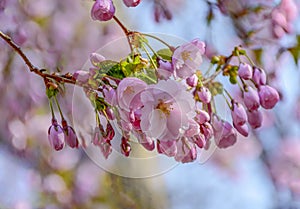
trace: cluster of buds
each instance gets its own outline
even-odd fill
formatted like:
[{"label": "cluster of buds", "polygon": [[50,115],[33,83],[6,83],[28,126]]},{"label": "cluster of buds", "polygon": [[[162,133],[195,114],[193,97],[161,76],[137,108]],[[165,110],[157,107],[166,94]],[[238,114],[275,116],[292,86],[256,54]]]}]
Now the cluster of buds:
[{"label": "cluster of buds", "polygon": [[78,148],[79,144],[76,134],[73,128],[67,124],[66,120],[62,120],[62,126],[59,124],[55,118],[53,118],[52,121],[52,125],[49,127],[48,132],[48,139],[51,146],[51,147],[57,151],[58,151],[64,148],[65,144],[66,142],[68,146],[72,148]]},{"label": "cluster of buds", "polygon": [[[211,62],[215,69],[213,73],[208,72],[204,74],[198,70],[202,63],[205,50],[205,44],[197,39],[175,48],[171,47],[164,57],[160,56],[160,50],[154,53],[154,57],[144,58],[137,50],[119,62],[105,59],[101,54],[93,53],[90,58],[92,66],[89,71],[77,71],[74,75],[78,84],[82,86],[96,112],[97,126],[92,138],[93,144],[99,147],[106,159],[112,151],[111,141],[115,139],[115,130],[111,124],[117,124],[122,133],[120,144],[121,153],[126,157],[130,156],[132,141],[137,141],[147,150],[151,151],[156,148],[158,152],[183,163],[195,161],[199,149],[209,149],[213,139],[219,148],[226,148],[233,145],[237,140],[238,132],[244,136],[248,136],[249,131],[248,124],[253,128],[259,128],[262,123],[262,114],[259,108],[261,106],[266,109],[272,109],[279,100],[279,96],[276,90],[266,84],[266,75],[262,69],[241,62],[239,66],[230,65],[231,58],[245,55],[244,51],[237,46],[229,57],[213,57]],[[231,83],[235,84],[239,83],[242,91],[244,105],[233,98],[220,82],[216,82],[215,78],[221,74],[228,76]],[[232,123],[224,120],[218,115],[213,98],[219,95],[224,96],[231,111]],[[231,102],[227,101],[225,94],[229,97]]]}]

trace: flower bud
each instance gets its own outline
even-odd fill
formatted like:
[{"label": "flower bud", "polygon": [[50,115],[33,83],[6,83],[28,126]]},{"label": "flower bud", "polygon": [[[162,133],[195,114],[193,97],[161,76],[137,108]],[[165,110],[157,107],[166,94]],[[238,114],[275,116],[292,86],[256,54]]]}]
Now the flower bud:
[{"label": "flower bud", "polygon": [[78,139],[74,130],[71,126],[66,126],[68,127],[64,127],[64,135],[66,143],[72,148],[78,148],[79,143],[78,140]]},{"label": "flower bud", "polygon": [[204,87],[200,87],[199,91],[197,91],[197,94],[201,102],[205,103],[206,104],[210,103],[212,97],[211,93],[208,88]]},{"label": "flower bud", "polygon": [[251,87],[249,86],[247,90],[243,94],[244,103],[247,108],[247,109],[252,111],[258,109],[260,105],[259,100],[258,92]]},{"label": "flower bud", "polygon": [[210,120],[210,116],[209,115],[206,111],[202,110],[198,110],[197,113],[196,117],[196,121],[200,124],[204,124],[204,123],[209,121]]},{"label": "flower bud", "polygon": [[267,85],[264,85],[259,87],[259,97],[261,106],[266,109],[272,109],[276,104],[279,100],[279,95],[276,89],[273,88]]},{"label": "flower bud", "polygon": [[124,137],[122,137],[121,147],[121,151],[124,156],[128,157],[131,151],[131,147],[129,143],[128,144],[128,140]]},{"label": "flower bud", "polygon": [[186,83],[190,86],[193,87],[197,86],[198,80],[198,78],[196,74],[193,74],[193,75],[189,77],[186,79]]},{"label": "flower bud", "polygon": [[206,142],[204,134],[200,133],[200,134],[193,137],[192,138],[194,142],[199,148],[203,148],[205,146]]},{"label": "flower bud", "polygon": [[164,154],[169,157],[174,157],[176,155],[177,151],[176,141],[174,140],[165,141],[161,141],[157,140],[157,149],[158,153]]},{"label": "flower bud", "polygon": [[266,83],[266,75],[264,71],[264,70],[254,67],[253,70],[253,74],[252,78],[255,83],[259,86],[261,85],[265,85]]},{"label": "flower bud", "polygon": [[64,145],[64,133],[62,127],[57,123],[56,119],[52,119],[52,125],[49,127],[48,132],[48,139],[52,148],[53,148],[57,151],[63,149]]},{"label": "flower bud", "polygon": [[233,121],[233,123],[239,126],[241,126],[246,123],[247,117],[246,111],[244,107],[239,103],[233,101],[232,104],[232,109],[231,114]]},{"label": "flower bud", "polygon": [[252,110],[254,111],[247,111],[248,122],[253,129],[259,128],[262,124],[262,119],[263,119],[261,111],[257,110]]},{"label": "flower bud", "polygon": [[102,153],[105,159],[107,159],[110,154],[111,154],[112,150],[111,144],[110,141],[106,141],[108,142],[101,143],[99,146],[100,150]]},{"label": "flower bud", "polygon": [[215,136],[218,135],[221,137],[215,137],[215,141],[218,147],[221,148],[226,148],[230,146],[231,146],[236,143],[237,139],[237,134],[233,127],[226,121],[222,123],[222,129],[217,131],[221,133],[216,133]]},{"label": "flower bud", "polygon": [[128,7],[135,7],[139,4],[141,0],[123,0],[124,4]]},{"label": "flower bud", "polygon": [[235,129],[242,135],[245,137],[247,137],[249,133],[249,129],[247,124],[246,123],[242,125],[241,126],[233,124]]},{"label": "flower bud", "polygon": [[91,16],[93,20],[107,21],[113,18],[113,17],[115,13],[115,8],[113,4],[112,0],[96,0],[96,1],[93,6],[91,12]]},{"label": "flower bud", "polygon": [[76,71],[73,75],[73,77],[76,81],[77,82],[81,84],[84,84],[88,82],[90,76],[89,72],[81,70]]},{"label": "flower bud", "polygon": [[90,56],[90,60],[92,64],[96,67],[98,67],[99,63],[100,63],[105,60],[105,57],[97,53],[91,53]]},{"label": "flower bud", "polygon": [[249,64],[245,63],[240,63],[238,71],[238,75],[243,79],[248,80],[252,78],[252,68]]},{"label": "flower bud", "polygon": [[184,163],[191,162],[195,160],[197,156],[197,154],[195,144],[192,143],[184,137],[180,139],[179,139],[176,144],[178,152],[177,152],[175,156],[175,160]]}]

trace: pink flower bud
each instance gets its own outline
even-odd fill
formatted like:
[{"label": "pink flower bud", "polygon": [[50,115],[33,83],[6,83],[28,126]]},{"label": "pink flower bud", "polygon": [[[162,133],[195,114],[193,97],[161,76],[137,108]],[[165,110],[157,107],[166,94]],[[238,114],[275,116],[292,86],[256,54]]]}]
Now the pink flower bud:
[{"label": "pink flower bud", "polygon": [[255,83],[259,86],[261,85],[265,85],[266,83],[266,75],[264,71],[265,70],[259,69],[261,68],[254,67],[253,70],[253,74],[252,78]]},{"label": "pink flower bud", "polygon": [[105,57],[97,53],[93,53],[91,54],[90,55],[90,60],[92,64],[96,67],[98,67],[99,63],[100,63],[105,60]]},{"label": "pink flower bud", "polygon": [[135,7],[139,4],[141,0],[123,0],[124,4],[128,7]]},{"label": "pink flower bud", "polygon": [[170,78],[174,73],[174,70],[171,63],[167,61],[166,62],[161,60],[159,60],[159,66],[157,70],[158,75],[159,79],[166,80]]},{"label": "pink flower bud", "polygon": [[109,120],[114,120],[115,118],[115,116],[114,112],[110,107],[106,107],[105,112]]},{"label": "pink flower bud", "polygon": [[249,129],[247,124],[246,123],[242,125],[241,126],[233,124],[235,129],[242,135],[246,137],[247,137],[249,133]]},{"label": "pink flower bud", "polygon": [[264,85],[259,87],[259,93],[260,103],[263,108],[268,109],[272,109],[276,104],[279,100],[279,95],[276,89],[273,88],[267,85]]},{"label": "pink flower bud", "polygon": [[238,74],[242,79],[248,80],[252,78],[252,68],[249,64],[245,63],[242,63],[239,65]]},{"label": "pink flower bud", "polygon": [[231,125],[231,124],[226,121],[222,121],[218,119],[215,116],[214,125],[213,123],[215,141],[217,146],[220,148],[226,148],[236,143],[237,139],[237,134],[235,130]]},{"label": "pink flower bud", "polygon": [[91,16],[93,20],[107,21],[113,18],[113,17],[115,13],[115,8],[113,4],[112,0],[96,0],[96,1],[93,6],[91,12]]},{"label": "pink flower bud", "polygon": [[66,143],[72,148],[78,148],[79,143],[75,132],[73,128],[70,126],[66,126],[68,127],[64,127],[64,135]]},{"label": "pink flower bud", "polygon": [[62,127],[57,123],[56,119],[52,119],[52,125],[49,127],[48,132],[48,139],[52,148],[53,148],[57,151],[63,149],[65,143],[64,140],[64,135]]},{"label": "pink flower bud", "polygon": [[147,136],[143,134],[141,137],[138,137],[139,142],[143,147],[149,151],[150,151],[154,150],[155,146],[155,144],[153,140],[149,137],[147,137]]},{"label": "pink flower bud", "polygon": [[201,102],[205,103],[206,104],[210,103],[212,97],[211,93],[208,88],[204,87],[200,87],[199,91],[197,91],[198,96]]},{"label": "pink flower bud", "polygon": [[233,101],[232,104],[232,109],[231,114],[233,121],[233,123],[239,126],[241,126],[246,123],[247,117],[246,111],[244,107],[239,103]]},{"label": "pink flower bud", "polygon": [[203,148],[204,147],[206,143],[205,137],[201,132],[200,134],[193,137],[192,138],[194,142],[199,148]]},{"label": "pink flower bud", "polygon": [[89,72],[81,70],[76,71],[73,75],[74,79],[75,77],[76,82],[81,83],[79,84],[84,84],[88,82],[90,76]]},{"label": "pink flower bud", "polygon": [[204,134],[205,138],[206,141],[210,139],[213,135],[213,128],[211,124],[207,122],[206,122],[200,126],[201,133]]},{"label": "pink flower bud", "polygon": [[127,139],[124,137],[122,137],[122,141],[120,147],[121,145],[121,151],[124,156],[128,157],[131,151],[131,147],[129,143],[128,144],[128,139]]},{"label": "pink flower bud", "polygon": [[193,75],[189,77],[186,79],[186,83],[190,86],[193,87],[197,86],[198,80],[198,78],[196,74],[193,74]]},{"label": "pink flower bud", "polygon": [[249,86],[247,90],[243,93],[244,103],[247,108],[247,109],[252,111],[258,109],[260,105],[259,101],[259,97],[258,92],[251,87]]},{"label": "pink flower bud", "polygon": [[157,140],[157,149],[158,153],[164,154],[169,157],[172,157],[176,155],[177,151],[176,141],[174,140],[165,141],[161,141]]},{"label": "pink flower bud", "polygon": [[257,110],[252,110],[254,111],[247,111],[248,122],[253,129],[259,128],[262,124],[262,119],[263,119],[261,111]]},{"label": "pink flower bud", "polygon": [[116,90],[112,88],[105,88],[103,91],[104,96],[104,100],[108,103],[113,106],[116,105]]},{"label": "pink flower bud", "polygon": [[178,151],[175,156],[175,160],[184,163],[191,162],[195,160],[197,156],[197,154],[195,144],[192,143],[184,137],[177,141],[176,146],[177,144],[177,149]]},{"label": "pink flower bud", "polygon": [[107,159],[110,154],[111,154],[112,150],[111,144],[108,140],[108,142],[101,143],[99,146],[100,150],[102,153],[105,159]]},{"label": "pink flower bud", "polygon": [[204,124],[204,123],[209,121],[210,120],[210,116],[209,115],[206,111],[202,110],[198,110],[197,113],[196,117],[196,121],[200,124]]}]

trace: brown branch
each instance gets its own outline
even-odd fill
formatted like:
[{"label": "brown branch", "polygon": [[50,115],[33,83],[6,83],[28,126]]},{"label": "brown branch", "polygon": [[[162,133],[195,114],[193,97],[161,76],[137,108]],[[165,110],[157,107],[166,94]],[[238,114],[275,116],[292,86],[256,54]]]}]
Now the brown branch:
[{"label": "brown branch", "polygon": [[20,55],[20,56],[23,60],[29,69],[30,71],[40,76],[44,79],[49,78],[47,79],[52,79],[60,83],[62,82],[72,84],[76,84],[76,82],[74,79],[65,77],[68,75],[59,75],[44,73],[44,71],[34,66],[18,45],[14,42],[12,41],[11,37],[10,37],[2,32],[1,30],[0,32],[0,36],[16,53]]}]

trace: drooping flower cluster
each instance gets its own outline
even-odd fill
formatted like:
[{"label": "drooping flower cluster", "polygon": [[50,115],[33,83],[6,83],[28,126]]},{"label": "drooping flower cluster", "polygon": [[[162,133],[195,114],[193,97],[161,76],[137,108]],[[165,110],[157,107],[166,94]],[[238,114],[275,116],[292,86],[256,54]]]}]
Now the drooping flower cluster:
[{"label": "drooping flower cluster", "polygon": [[[90,58],[92,65],[89,72],[83,71],[77,71],[74,76],[78,84],[84,88],[87,96],[97,111],[97,125],[93,137],[93,144],[99,147],[106,159],[112,151],[111,139],[114,141],[115,131],[112,125],[114,119],[122,132],[122,137],[120,141],[120,152],[129,157],[131,150],[131,144],[134,138],[146,149],[150,151],[156,148],[158,153],[163,154],[183,163],[194,161],[197,157],[197,149],[209,149],[212,139],[219,148],[226,148],[233,145],[237,140],[237,131],[244,136],[248,136],[249,130],[248,124],[253,128],[259,128],[262,123],[262,114],[259,109],[260,105],[267,110],[273,108],[280,98],[277,91],[266,84],[266,75],[262,69],[242,62],[237,66],[230,64],[231,59],[239,54],[245,54],[244,50],[237,47],[229,57],[214,57],[211,63],[216,67],[213,75],[209,72],[203,74],[199,69],[202,63],[205,48],[205,44],[197,39],[175,48],[169,49],[169,55],[163,58],[159,55],[159,51],[148,61],[139,53],[130,54],[127,58],[119,62],[107,60],[101,55],[93,53]],[[215,77],[222,73],[224,76],[228,76],[232,84],[240,83],[242,87],[243,104],[231,96],[221,83],[214,81]],[[220,94],[224,95],[232,116],[232,124],[228,121],[223,120],[217,113],[213,98]],[[226,95],[230,98],[230,103],[226,99]]]}]

